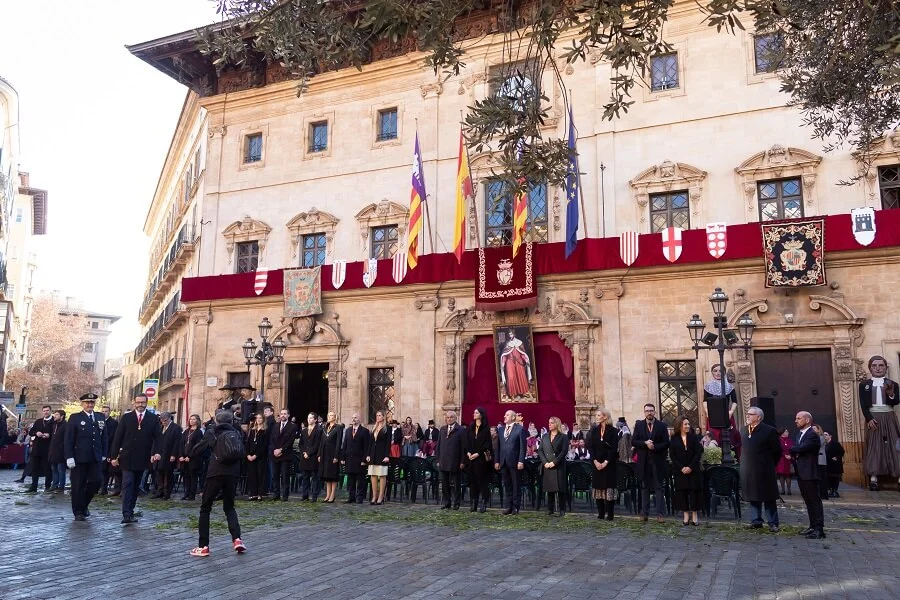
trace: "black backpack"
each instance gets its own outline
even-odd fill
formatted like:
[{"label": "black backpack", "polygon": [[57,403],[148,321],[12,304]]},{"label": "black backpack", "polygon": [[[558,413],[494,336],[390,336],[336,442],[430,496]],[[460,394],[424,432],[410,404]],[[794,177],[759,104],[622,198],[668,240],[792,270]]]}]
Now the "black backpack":
[{"label": "black backpack", "polygon": [[245,451],[242,434],[237,430],[231,428],[216,436],[214,455],[217,461],[224,465],[232,465],[243,459],[245,455]]}]

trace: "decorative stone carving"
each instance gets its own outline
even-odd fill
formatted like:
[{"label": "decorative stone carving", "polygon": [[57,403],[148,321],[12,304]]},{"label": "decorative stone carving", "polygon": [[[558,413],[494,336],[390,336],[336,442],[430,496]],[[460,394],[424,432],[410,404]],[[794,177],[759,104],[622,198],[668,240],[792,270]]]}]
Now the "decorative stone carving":
[{"label": "decorative stone carving", "polygon": [[241,242],[257,241],[259,247],[260,259],[262,259],[269,234],[271,231],[271,227],[264,223],[253,219],[249,216],[245,216],[242,220],[233,222],[221,232],[226,241],[226,247],[229,257],[229,263],[232,261],[235,244]]},{"label": "decorative stone carving", "polygon": [[433,83],[423,84],[420,88],[422,98],[426,99],[430,97],[437,97],[441,95],[443,91],[443,81],[438,81]]},{"label": "decorative stone carving", "polygon": [[688,191],[690,208],[693,215],[698,216],[703,194],[703,185],[708,173],[688,164],[664,160],[664,161],[641,172],[633,179],[629,183],[632,189],[633,197],[639,212],[639,219],[641,223],[646,222],[649,216],[647,209],[649,202],[650,195],[683,189]]},{"label": "decorative stone carving", "polygon": [[294,334],[303,342],[308,342],[312,337],[315,332],[316,320],[310,316],[298,317],[293,319],[292,326]]},{"label": "decorative stone carving", "polygon": [[447,399],[451,401],[453,392],[456,388],[456,372],[457,350],[456,345],[445,345],[446,365],[446,388],[449,393]]},{"label": "decorative stone carving", "polygon": [[553,194],[552,206],[553,220],[553,227],[554,231],[560,231],[561,227],[561,204],[559,196],[558,191]]},{"label": "decorative stone carving", "polygon": [[582,304],[588,304],[589,300],[589,290],[586,288],[582,288],[579,292],[579,302]]},{"label": "decorative stone carving", "polygon": [[802,192],[808,206],[814,207],[817,197],[815,184],[817,169],[822,157],[801,149],[775,144],[767,150],[756,153],[735,169],[741,181],[747,200],[747,216],[749,221],[758,220],[757,193],[757,182],[769,179],[776,179],[786,177],[801,177],[803,182]]},{"label": "decorative stone carving", "polygon": [[448,311],[453,312],[455,311],[456,299],[452,297],[448,299],[447,303]]},{"label": "decorative stone carving", "polygon": [[380,202],[370,204],[357,213],[355,217],[358,222],[362,245],[363,256],[368,257],[368,239],[370,228],[379,227],[390,225],[396,225],[398,230],[398,239],[404,239],[408,218],[408,208],[384,198]]},{"label": "decorative stone carving", "polygon": [[339,219],[333,215],[313,207],[307,212],[302,212],[293,217],[286,225],[291,235],[292,256],[296,257],[299,250],[300,241],[304,235],[309,235],[317,233],[324,233],[326,237],[326,254],[330,257],[333,251],[333,244],[334,236]]},{"label": "decorative stone carving", "polygon": [[192,319],[193,323],[197,325],[206,326],[213,322],[213,315],[212,310],[208,308],[206,311],[200,311],[200,310],[192,312]]},{"label": "decorative stone carving", "polygon": [[478,245],[478,221],[477,208],[474,199],[466,199],[469,205],[468,210],[469,236],[470,246],[474,246]]},{"label": "decorative stone carving", "polygon": [[620,282],[604,282],[597,284],[594,290],[595,297],[599,299],[616,300],[624,295],[624,285]]},{"label": "decorative stone carving", "polygon": [[417,310],[421,310],[427,306],[431,310],[435,310],[440,307],[440,298],[436,295],[416,295],[414,305]]},{"label": "decorative stone carving", "polygon": [[209,127],[208,132],[208,137],[211,139],[218,137],[224,137],[227,133],[227,127],[223,125],[221,126],[213,126]]}]

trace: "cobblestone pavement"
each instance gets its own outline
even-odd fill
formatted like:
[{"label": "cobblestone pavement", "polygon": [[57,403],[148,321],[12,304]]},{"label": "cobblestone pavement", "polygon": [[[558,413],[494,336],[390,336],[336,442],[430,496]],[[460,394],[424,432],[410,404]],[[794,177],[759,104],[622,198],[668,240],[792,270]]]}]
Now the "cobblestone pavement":
[{"label": "cobblestone pavement", "polygon": [[196,543],[197,503],[139,500],[140,524],[122,527],[117,499],[96,497],[88,522],[73,523],[68,495],[27,495],[14,480],[18,472],[0,471],[0,504],[3,508],[1,599],[127,598],[257,599],[304,598],[588,598],[625,600],[849,598],[896,599],[900,585],[896,562],[900,552],[900,493],[847,491],[842,499],[825,503],[827,540],[809,541],[795,534],[806,519],[797,491],[780,510],[784,530],[778,534],[745,529],[727,516],[684,529],[674,516],[666,525],[646,524],[625,514],[610,525],[596,519],[581,501],[581,510],[562,519],[531,511],[505,518],[495,509],[484,515],[438,510],[435,505],[388,503],[381,507],[335,504],[238,502],[248,553],[234,554],[219,505],[214,508],[210,558],[192,558],[187,553]]}]

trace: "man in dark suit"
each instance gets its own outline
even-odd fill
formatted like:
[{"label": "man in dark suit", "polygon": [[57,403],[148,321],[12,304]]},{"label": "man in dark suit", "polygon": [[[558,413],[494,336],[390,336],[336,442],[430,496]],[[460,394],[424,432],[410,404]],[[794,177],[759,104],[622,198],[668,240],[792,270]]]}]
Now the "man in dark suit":
[{"label": "man in dark suit", "polygon": [[293,461],[293,443],[298,433],[296,425],[290,421],[288,409],[281,409],[279,416],[279,420],[270,432],[270,440],[271,454],[270,459],[274,465],[274,478],[273,485],[275,489],[273,499],[287,501],[289,496],[290,484],[290,472]]},{"label": "man in dark suit", "polygon": [[820,539],[825,538],[824,529],[824,513],[819,488],[819,478],[818,459],[821,441],[812,426],[812,416],[809,412],[801,411],[795,416],[795,423],[799,431],[797,440],[791,448],[790,453],[795,463],[796,476],[801,493],[807,509],[809,520],[809,527],[801,533],[809,539]]},{"label": "man in dark suit", "polygon": [[776,468],[781,456],[781,447],[777,430],[763,422],[764,414],[760,407],[750,407],[747,411],[746,418],[747,426],[741,431],[742,441],[742,454],[740,464],[742,498],[750,503],[752,516],[750,528],[762,528],[763,524],[762,511],[764,506],[769,529],[774,533],[779,530],[779,519],[777,509],[778,494]]},{"label": "man in dark suit", "polygon": [[144,471],[149,469],[151,464],[160,460],[160,450],[162,434],[159,417],[147,409],[147,396],[139,393],[133,400],[133,410],[124,414],[117,428],[111,451],[111,466],[122,468],[122,504],[123,524],[135,523],[134,509],[137,500],[138,488]]},{"label": "man in dark suit", "polygon": [[519,513],[521,501],[521,473],[524,469],[524,464],[527,445],[525,431],[521,424],[516,422],[516,413],[509,409],[504,415],[504,426],[498,429],[498,449],[495,461],[495,469],[501,472],[503,484],[509,501],[508,508],[503,512],[507,515]]},{"label": "man in dark suit", "polygon": [[347,481],[348,499],[345,503],[364,503],[367,489],[366,464],[366,456],[370,440],[370,433],[367,428],[360,424],[360,417],[359,413],[353,413],[350,425],[346,428],[340,454],[341,462],[347,475]]},{"label": "man in dark suit", "polygon": [[649,403],[644,405],[644,412],[645,418],[635,423],[632,439],[632,445],[637,454],[637,461],[635,467],[635,474],[641,482],[642,504],[642,521],[647,522],[649,513],[649,505],[651,486],[654,490],[657,515],[657,521],[661,523],[665,522],[665,505],[663,487],[663,483],[668,471],[667,460],[670,439],[667,424],[655,418],[655,406]]},{"label": "man in dark suit", "polygon": [[65,450],[66,464],[71,470],[71,502],[75,521],[85,521],[90,514],[88,506],[101,485],[101,463],[105,460],[104,451],[107,446],[106,431],[99,414],[94,413],[94,405],[97,398],[97,394],[90,393],[80,396],[83,411],[75,414],[70,418],[65,431]]},{"label": "man in dark suit", "polygon": [[[105,453],[107,457],[102,466],[102,474],[103,478],[100,495],[107,495],[109,488],[109,479],[113,478],[113,489],[118,490],[121,485],[121,471],[110,466],[110,451],[116,432],[118,421],[110,416],[111,408],[107,406],[101,409],[105,422],[105,426],[108,442],[108,446]],[[118,491],[113,494],[118,496]]]},{"label": "man in dark suit", "polygon": [[466,437],[465,428],[457,424],[457,414],[453,411],[448,411],[445,416],[446,425],[441,428],[436,447],[437,466],[441,474],[441,481],[443,501],[442,509],[451,509],[451,495],[452,497],[452,508],[458,510],[460,505],[460,495],[461,491],[460,472],[464,467],[463,460],[463,451],[464,441]]},{"label": "man in dark suit", "polygon": [[35,421],[30,431],[31,443],[31,450],[30,457],[32,482],[27,492],[36,494],[38,487],[38,479],[43,475],[45,479],[44,489],[49,490],[51,486],[51,472],[49,462],[49,449],[54,428],[50,405],[44,405],[42,409],[42,416]]},{"label": "man in dark suit", "polygon": [[178,447],[181,439],[182,429],[179,425],[173,422],[171,412],[162,412],[159,416],[161,428],[160,459],[157,464],[158,488],[157,497],[164,499],[170,499],[172,490],[174,486],[174,471],[177,464]]}]

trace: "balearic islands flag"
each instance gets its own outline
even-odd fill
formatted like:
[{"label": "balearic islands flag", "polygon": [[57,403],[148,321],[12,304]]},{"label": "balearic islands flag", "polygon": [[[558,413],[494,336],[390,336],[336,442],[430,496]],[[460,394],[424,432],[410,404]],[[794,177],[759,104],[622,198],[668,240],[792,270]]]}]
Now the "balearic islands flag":
[{"label": "balearic islands flag", "polygon": [[417,266],[422,236],[424,203],[426,199],[426,193],[420,148],[417,132],[415,140],[411,186],[411,193],[407,240],[407,257],[409,269],[413,269]]},{"label": "balearic islands flag", "polygon": [[[521,189],[515,196],[513,208],[513,225],[512,256],[514,260],[518,253],[519,248],[525,241],[525,234],[527,226],[528,216],[528,204],[529,196],[527,188],[527,181],[523,178],[519,178],[519,184]],[[518,156],[521,161],[522,146],[520,141]]]},{"label": "balearic islands flag", "polygon": [[394,282],[400,284],[407,274],[407,257],[405,252],[397,251],[392,259],[392,275]]}]

